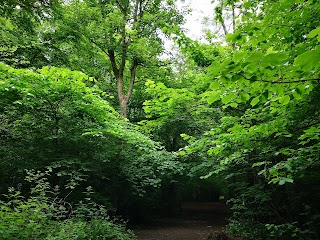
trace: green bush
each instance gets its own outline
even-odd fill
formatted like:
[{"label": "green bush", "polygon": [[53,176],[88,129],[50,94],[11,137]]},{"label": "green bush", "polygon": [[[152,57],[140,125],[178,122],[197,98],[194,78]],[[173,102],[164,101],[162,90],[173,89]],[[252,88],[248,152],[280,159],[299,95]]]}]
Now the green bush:
[{"label": "green bush", "polygon": [[241,220],[233,218],[230,218],[227,227],[227,232],[231,234],[231,235],[245,237],[246,239],[263,240],[264,240],[266,235],[268,235],[265,228],[263,224],[260,224],[255,221],[246,220],[242,219]]},{"label": "green bush", "polygon": [[14,188],[10,188],[8,194],[3,194],[7,201],[0,201],[0,235],[2,240],[11,240],[15,239],[24,240],[38,239],[57,240],[76,240],[104,239],[113,240],[129,240],[134,238],[133,233],[125,229],[125,224],[116,222],[107,215],[104,207],[93,202],[88,197],[79,203],[74,210],[70,203],[61,201],[57,201],[58,195],[51,188],[47,181],[46,175],[50,175],[50,171],[43,173],[39,172],[29,171],[26,179],[33,185],[30,190],[29,197],[24,196]]},{"label": "green bush", "polygon": [[83,220],[75,219],[70,219],[72,220],[67,220],[59,223],[57,227],[54,232],[48,235],[46,239],[49,240],[75,240],[73,239],[81,240],[124,240],[133,239],[134,235],[130,230],[125,229],[124,225],[120,224],[116,224],[109,220],[92,220],[87,222]]}]

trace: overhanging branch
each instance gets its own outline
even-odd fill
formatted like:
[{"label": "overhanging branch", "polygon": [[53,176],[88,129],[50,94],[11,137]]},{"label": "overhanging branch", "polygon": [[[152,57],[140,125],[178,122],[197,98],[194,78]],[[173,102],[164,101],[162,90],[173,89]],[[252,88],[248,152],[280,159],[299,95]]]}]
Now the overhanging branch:
[{"label": "overhanging branch", "polygon": [[316,82],[320,83],[320,78],[305,79],[301,79],[289,81],[278,81],[263,79],[252,79],[247,77],[242,74],[237,73],[236,75],[238,75],[242,76],[245,80],[257,82],[263,82],[275,84],[282,84],[299,83],[313,81],[318,81]]}]

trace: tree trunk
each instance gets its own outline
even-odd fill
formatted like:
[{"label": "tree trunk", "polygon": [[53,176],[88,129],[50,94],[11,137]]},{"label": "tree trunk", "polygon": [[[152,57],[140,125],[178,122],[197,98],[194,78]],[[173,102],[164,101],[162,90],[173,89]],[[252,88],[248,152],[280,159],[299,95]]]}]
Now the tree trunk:
[{"label": "tree trunk", "polygon": [[120,95],[119,97],[120,113],[121,116],[125,118],[127,118],[128,112],[127,114],[128,105],[128,101],[125,100],[127,99],[120,99]]}]

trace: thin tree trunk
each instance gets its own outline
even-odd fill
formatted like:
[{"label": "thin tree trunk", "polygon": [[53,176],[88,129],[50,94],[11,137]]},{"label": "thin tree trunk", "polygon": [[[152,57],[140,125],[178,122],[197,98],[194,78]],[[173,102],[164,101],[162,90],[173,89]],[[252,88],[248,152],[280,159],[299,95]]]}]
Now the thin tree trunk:
[{"label": "thin tree trunk", "polygon": [[235,31],[235,5],[233,2],[232,9],[232,28],[233,32],[232,33],[236,32]]}]

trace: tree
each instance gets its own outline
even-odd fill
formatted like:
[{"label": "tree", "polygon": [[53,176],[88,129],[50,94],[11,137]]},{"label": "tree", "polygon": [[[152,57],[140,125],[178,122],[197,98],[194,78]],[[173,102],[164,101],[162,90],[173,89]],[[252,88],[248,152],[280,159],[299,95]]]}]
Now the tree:
[{"label": "tree", "polygon": [[[8,1],[4,0],[1,4],[0,9],[0,61],[21,68],[33,67],[40,68],[46,65],[60,65],[66,60],[59,50],[54,48],[48,41],[44,41],[39,33],[39,30],[44,22],[53,16],[59,5],[58,1],[54,0],[42,1],[33,0],[27,1]],[[55,62],[52,61],[54,56]]]},{"label": "tree", "polygon": [[228,202],[233,212],[229,225],[229,232],[251,239],[319,239],[319,195],[312,190],[319,181],[318,171],[320,166],[319,157],[319,63],[320,56],[319,39],[319,3],[315,1],[292,1],[245,1],[242,6],[243,15],[233,34],[227,34],[226,39],[230,47],[217,46],[218,53],[212,60],[212,64],[206,70],[210,85],[202,95],[210,105],[221,109],[223,114],[201,138],[188,137],[189,144],[181,154],[201,154],[206,152],[203,158],[212,161],[211,170],[204,178],[217,174],[228,180],[231,197]]},{"label": "tree", "polygon": [[[164,39],[160,34],[163,27],[168,28],[175,27],[182,22],[182,17],[175,8],[174,1],[170,0],[166,1],[156,0],[152,1],[144,0],[133,0],[113,1],[72,1],[64,6],[63,5],[62,14],[55,23],[54,28],[56,35],[70,40],[72,48],[76,47],[80,47],[82,52],[86,52],[90,51],[89,57],[96,62],[100,61],[105,65],[109,64],[108,69],[112,70],[113,76],[105,76],[108,78],[115,78],[116,82],[118,99],[120,107],[120,112],[123,117],[127,117],[128,103],[133,91],[139,67],[147,66],[154,62],[163,50],[163,43]],[[75,58],[81,58],[80,55]]]},{"label": "tree", "polygon": [[25,169],[39,171],[49,166],[53,171],[49,180],[52,185],[66,186],[60,190],[64,195],[70,190],[74,193],[69,197],[69,201],[77,200],[88,185],[98,191],[94,196],[98,202],[107,206],[109,211],[118,211],[131,217],[140,217],[151,212],[146,207],[152,203],[156,205],[160,203],[160,187],[175,175],[181,175],[183,168],[174,155],[164,150],[160,145],[136,130],[136,126],[123,119],[103,98],[104,92],[96,88],[90,88],[85,85],[94,80],[81,72],[61,68],[47,67],[37,71],[21,69],[15,69],[0,63],[0,148],[1,168],[0,191],[5,192],[6,188],[23,184]]},{"label": "tree", "polygon": [[[194,169],[200,170],[204,179],[218,176],[227,180],[229,190],[228,203],[232,211],[228,229],[231,233],[251,239],[319,239],[319,195],[315,190],[319,180],[319,124],[319,63],[320,58],[319,37],[319,3],[315,1],[245,1],[231,2],[240,6],[242,15],[238,22],[233,34],[226,34],[228,46],[224,43],[219,43],[208,46],[191,41],[182,35],[178,40],[186,57],[193,60],[199,67],[199,72],[195,72],[192,79],[193,87],[175,89],[169,88],[165,84],[148,82],[147,91],[157,97],[145,103],[145,111],[150,119],[145,126],[155,133],[177,119],[182,119],[190,113],[195,113],[200,109],[206,110],[203,117],[207,126],[200,121],[199,115],[191,114],[192,120],[182,122],[184,126],[191,123],[200,133],[193,131],[189,125],[182,136],[189,144],[179,151],[184,163],[194,163],[196,159],[201,159],[195,168],[189,168],[188,177],[192,175]],[[196,82],[197,77],[202,81]]]}]

